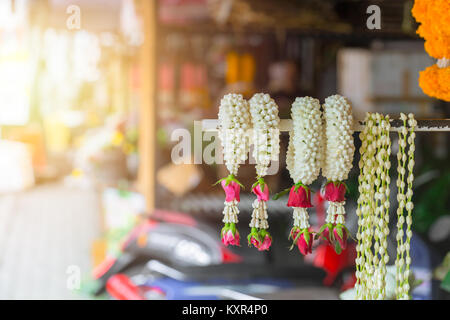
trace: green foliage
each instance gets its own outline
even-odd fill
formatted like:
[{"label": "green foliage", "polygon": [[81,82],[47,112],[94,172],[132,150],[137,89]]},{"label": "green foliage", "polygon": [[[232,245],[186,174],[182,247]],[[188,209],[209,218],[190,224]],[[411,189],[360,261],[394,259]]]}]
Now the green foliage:
[{"label": "green foliage", "polygon": [[449,214],[448,210],[450,198],[449,196],[450,184],[450,170],[447,170],[444,174],[440,175],[437,179],[417,196],[414,213],[413,228],[418,231],[424,233],[428,230],[435,220],[444,215]]},{"label": "green foliage", "polygon": [[440,287],[444,290],[448,292],[450,292],[450,272],[449,270],[441,283]]}]

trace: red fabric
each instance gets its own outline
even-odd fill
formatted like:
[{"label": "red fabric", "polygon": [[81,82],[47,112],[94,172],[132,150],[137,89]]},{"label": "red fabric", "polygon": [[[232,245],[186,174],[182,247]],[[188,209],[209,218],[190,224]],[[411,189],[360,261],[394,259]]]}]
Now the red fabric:
[{"label": "red fabric", "polygon": [[319,226],[325,223],[325,209],[324,202],[325,204],[325,199],[320,192],[317,192],[314,197],[315,207],[317,216],[318,224]]},{"label": "red fabric", "polygon": [[344,269],[350,266],[354,266],[356,255],[356,248],[354,244],[349,245],[348,248],[344,249],[340,255],[337,254],[332,246],[324,243],[318,246],[315,251],[316,255],[313,264],[315,266],[323,269],[327,272],[327,276],[324,280],[324,285],[331,286],[335,280],[336,276]]},{"label": "red fabric", "polygon": [[232,252],[228,249],[224,247],[221,247],[222,258],[222,262],[225,263],[237,263],[242,262],[243,258],[239,255],[236,254]]},{"label": "red fabric", "polygon": [[141,294],[138,287],[134,284],[132,282],[126,275],[122,274],[116,274],[108,279],[106,286],[106,290],[110,295],[119,300],[146,300]]}]

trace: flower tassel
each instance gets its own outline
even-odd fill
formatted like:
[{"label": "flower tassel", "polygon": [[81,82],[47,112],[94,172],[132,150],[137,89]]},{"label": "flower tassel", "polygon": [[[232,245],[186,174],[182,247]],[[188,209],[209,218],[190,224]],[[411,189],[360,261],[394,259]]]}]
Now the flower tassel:
[{"label": "flower tassel", "polygon": [[326,242],[334,247],[336,253],[339,254],[347,248],[347,239],[351,234],[345,226],[345,196],[347,188],[343,181],[347,179],[353,164],[352,164],[355,147],[353,137],[353,123],[352,108],[350,103],[345,97],[338,95],[334,95],[325,99],[324,107],[325,131],[324,140],[322,143],[323,160],[322,165],[322,175],[328,179],[323,191],[325,200],[329,202],[329,206],[327,210],[326,224],[322,226],[316,236],[316,238],[321,238]]},{"label": "flower tassel", "polygon": [[248,103],[241,94],[227,94],[221,99],[218,116],[219,120],[219,130],[218,135],[223,148],[224,160],[225,165],[230,173],[228,177],[219,180],[216,184],[220,183],[225,192],[226,196],[223,213],[224,217],[222,222],[226,223],[221,232],[221,238],[224,245],[240,245],[240,237],[236,227],[238,220],[239,209],[237,205],[240,200],[240,189],[242,185],[236,178],[240,164],[245,162],[248,156],[249,144],[248,134],[247,130],[251,127],[249,107]]},{"label": "flower tassel", "polygon": [[271,98],[269,94],[255,93],[249,102],[253,128],[253,155],[256,161],[256,166],[257,180],[252,187],[252,191],[257,197],[253,203],[253,207],[252,218],[250,224],[251,231],[248,237],[248,244],[255,247],[260,251],[268,251],[272,243],[272,238],[268,230],[269,226],[268,222],[267,203],[269,199],[269,189],[263,178],[268,174],[270,162],[278,160],[279,152],[279,124],[278,107],[275,101]]},{"label": "flower tassel", "polygon": [[330,245],[334,247],[336,253],[339,254],[347,248],[347,240],[350,234],[345,225],[345,201],[346,185],[342,182],[333,182],[329,181],[324,188],[324,198],[330,203],[327,212],[326,222],[320,229],[316,236],[316,239],[321,239]]},{"label": "flower tassel", "polygon": [[229,176],[218,181],[217,183],[221,182],[221,185],[225,192],[226,196],[224,204],[224,208],[223,213],[224,216],[223,221],[226,225],[222,228],[221,235],[222,242],[225,246],[232,245],[240,246],[240,237],[239,233],[236,228],[236,223],[238,223],[238,218],[239,210],[237,205],[240,200],[240,189],[242,185],[234,176],[235,175],[230,174]]},{"label": "flower tassel", "polygon": [[260,251],[270,250],[269,249],[272,243],[272,238],[269,232],[267,231],[268,227],[268,223],[267,218],[268,218],[267,209],[267,202],[269,199],[269,189],[263,178],[260,178],[253,186],[252,191],[257,197],[253,203],[253,207],[252,218],[250,223],[251,231],[248,237],[248,245],[256,247]]},{"label": "flower tassel", "polygon": [[291,251],[294,246],[297,246],[300,252],[304,255],[312,253],[312,248],[314,236],[309,223],[309,216],[307,212],[307,208],[312,207],[311,200],[311,190],[300,182],[290,188],[287,206],[294,208],[293,215],[294,220],[293,227],[290,232],[289,239],[292,239]]}]

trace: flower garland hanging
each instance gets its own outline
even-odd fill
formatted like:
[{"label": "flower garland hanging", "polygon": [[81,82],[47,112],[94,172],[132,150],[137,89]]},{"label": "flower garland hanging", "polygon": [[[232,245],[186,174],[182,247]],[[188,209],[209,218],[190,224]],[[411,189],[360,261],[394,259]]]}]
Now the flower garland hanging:
[{"label": "flower garland hanging", "polygon": [[222,241],[224,245],[240,245],[240,235],[236,228],[238,221],[239,210],[237,205],[240,200],[240,187],[243,187],[236,177],[240,163],[244,163],[247,160],[249,144],[247,130],[251,128],[249,107],[248,103],[241,94],[227,94],[221,100],[219,110],[219,135],[224,152],[224,162],[230,174],[226,177],[219,180],[216,184],[220,183],[226,194],[225,205],[223,212],[224,216],[223,221],[225,224],[221,232]]},{"label": "flower garland hanging", "polygon": [[356,294],[358,299],[386,299],[386,265],[389,261],[387,250],[387,237],[389,233],[388,223],[389,219],[389,209],[390,179],[389,175],[391,146],[389,135],[390,126],[389,117],[378,114],[367,114],[365,121],[366,125],[360,136],[362,143],[360,149],[361,158],[359,162],[360,174],[358,179],[359,185],[358,189],[360,194],[358,201],[357,215],[359,216],[357,237],[358,243],[356,248],[357,252],[356,265]]},{"label": "flower garland hanging", "polygon": [[321,150],[323,154],[322,173],[328,180],[324,188],[324,199],[330,202],[327,211],[326,223],[319,230],[315,238],[321,238],[330,244],[334,246],[336,253],[340,254],[342,250],[347,248],[347,238],[350,234],[348,230],[345,226],[345,200],[346,186],[343,181],[347,179],[352,166],[352,162],[355,148],[352,133],[353,119],[351,106],[347,99],[339,95],[334,95],[327,98],[323,106],[324,110],[325,125],[326,127],[323,144]]},{"label": "flower garland hanging", "polygon": [[267,230],[269,227],[267,219],[268,218],[267,209],[267,202],[269,199],[269,189],[264,179],[266,175],[271,160],[277,160],[279,153],[279,124],[278,107],[273,99],[267,94],[257,93],[249,101],[253,127],[253,145],[254,143],[253,155],[256,161],[256,166],[257,180],[252,187],[252,191],[257,197],[253,203],[253,210],[250,225],[251,231],[248,237],[248,242],[249,246],[253,245],[261,251],[268,250],[272,242],[272,238],[270,234]]},{"label": "flower garland hanging", "polygon": [[[410,287],[409,283],[411,258],[410,255],[410,241],[412,234],[411,228],[412,222],[412,211],[413,207],[412,198],[413,193],[412,188],[412,184],[414,179],[413,170],[414,168],[415,134],[414,130],[417,124],[413,114],[406,115],[401,112],[401,118],[403,125],[399,133],[399,149],[397,154],[398,164],[398,178],[397,183],[398,191],[397,198],[398,202],[397,217],[397,255],[395,263],[396,269],[396,295],[397,299],[407,300],[410,299],[409,293]],[[408,175],[407,182],[405,185],[406,165],[408,169]],[[407,141],[410,146],[406,154]],[[406,219],[404,216],[404,208],[407,212]],[[406,232],[404,232],[404,223],[406,221]],[[403,238],[406,233],[406,239]],[[408,130],[407,125],[411,128]]]},{"label": "flower garland hanging", "polygon": [[446,0],[416,0],[412,9],[412,14],[420,25],[416,32],[425,39],[425,43],[424,47],[428,54],[438,60],[436,64],[427,68],[419,74],[419,84],[426,95],[450,102],[450,1]]},{"label": "flower garland hanging", "polygon": [[293,242],[292,247],[297,245],[300,252],[304,255],[312,252],[313,236],[310,226],[307,208],[312,207],[311,200],[311,191],[308,186],[318,177],[320,170],[321,159],[320,145],[322,141],[322,114],[319,100],[309,97],[297,98],[292,105],[291,114],[293,122],[293,128],[290,133],[290,137],[286,160],[288,169],[295,185],[287,189],[275,196],[275,199],[289,192],[289,197],[287,206],[294,208],[293,214],[294,222],[289,237]]}]

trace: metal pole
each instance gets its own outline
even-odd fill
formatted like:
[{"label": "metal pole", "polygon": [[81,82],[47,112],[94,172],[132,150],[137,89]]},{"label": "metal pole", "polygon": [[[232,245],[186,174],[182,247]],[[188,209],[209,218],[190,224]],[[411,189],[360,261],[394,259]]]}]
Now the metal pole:
[{"label": "metal pole", "polygon": [[[417,126],[415,131],[422,132],[446,132],[450,131],[450,119],[417,119]],[[202,131],[217,131],[219,124],[217,119],[203,119],[202,122]],[[279,127],[281,131],[290,131],[292,128],[292,119],[281,119]],[[391,127],[390,131],[394,132],[398,132],[401,128],[403,123],[401,120],[395,120],[391,119]],[[354,131],[358,132],[363,129],[365,124],[363,120],[356,120],[353,127]]]}]

